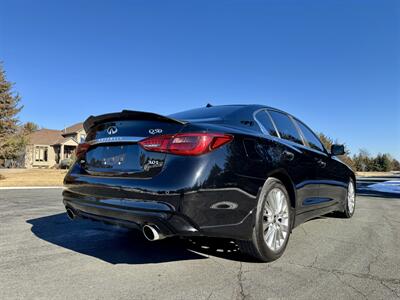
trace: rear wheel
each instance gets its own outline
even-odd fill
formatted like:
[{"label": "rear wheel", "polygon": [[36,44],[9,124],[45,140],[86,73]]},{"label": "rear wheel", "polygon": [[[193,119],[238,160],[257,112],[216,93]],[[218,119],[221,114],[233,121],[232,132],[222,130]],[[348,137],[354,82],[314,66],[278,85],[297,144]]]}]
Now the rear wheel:
[{"label": "rear wheel", "polygon": [[255,226],[253,229],[252,239],[249,241],[239,241],[238,243],[242,252],[251,256],[261,261],[267,262],[275,260],[281,256],[285,250],[291,231],[291,213],[289,196],[285,187],[282,182],[275,178],[269,178],[266,182],[261,193],[258,201]]}]

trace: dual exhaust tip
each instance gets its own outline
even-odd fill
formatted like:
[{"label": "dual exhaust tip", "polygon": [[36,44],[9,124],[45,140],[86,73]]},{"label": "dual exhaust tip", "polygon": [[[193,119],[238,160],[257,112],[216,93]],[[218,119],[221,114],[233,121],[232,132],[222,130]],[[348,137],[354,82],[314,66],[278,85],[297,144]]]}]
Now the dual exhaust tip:
[{"label": "dual exhaust tip", "polygon": [[76,214],[75,213],[71,208],[67,207],[66,208],[66,212],[69,219],[72,220],[76,218]]},{"label": "dual exhaust tip", "polygon": [[[142,227],[143,236],[144,235],[147,240],[152,241],[160,240],[166,238],[168,235],[163,234],[158,227],[154,225],[147,224]],[[73,209],[69,208],[71,207],[66,207],[66,211],[67,215],[70,220],[74,220],[77,216]]]},{"label": "dual exhaust tip", "polygon": [[167,237],[167,235],[163,234],[157,226],[147,224],[142,227],[143,236],[144,235],[146,239],[150,241],[154,241],[163,239]]}]

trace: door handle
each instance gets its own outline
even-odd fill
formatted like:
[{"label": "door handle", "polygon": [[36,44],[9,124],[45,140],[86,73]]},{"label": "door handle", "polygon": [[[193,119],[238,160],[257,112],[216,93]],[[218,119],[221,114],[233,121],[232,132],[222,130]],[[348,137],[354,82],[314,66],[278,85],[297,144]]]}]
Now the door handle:
[{"label": "door handle", "polygon": [[289,151],[286,150],[282,152],[282,155],[283,159],[290,161],[292,161],[294,158],[294,153],[293,153]]},{"label": "door handle", "polygon": [[317,160],[317,164],[322,168],[325,168],[326,166],[326,162],[325,162],[322,160]]}]

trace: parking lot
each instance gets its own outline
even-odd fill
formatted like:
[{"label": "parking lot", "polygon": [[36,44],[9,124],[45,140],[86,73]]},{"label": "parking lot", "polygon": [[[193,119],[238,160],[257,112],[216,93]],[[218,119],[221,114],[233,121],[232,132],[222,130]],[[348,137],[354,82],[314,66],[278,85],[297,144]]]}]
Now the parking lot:
[{"label": "parking lot", "polygon": [[280,298],[313,299],[347,298],[400,299],[400,198],[359,196],[354,217],[349,220],[330,217],[317,218],[294,229],[284,256],[279,260],[269,264],[252,262],[238,253],[235,245],[232,241],[202,240],[187,241],[174,238],[152,243],[145,240],[140,233],[84,220],[73,222],[67,219],[61,200],[61,189],[37,189],[33,190],[0,190],[0,299],[28,298],[77,299],[253,299]]}]

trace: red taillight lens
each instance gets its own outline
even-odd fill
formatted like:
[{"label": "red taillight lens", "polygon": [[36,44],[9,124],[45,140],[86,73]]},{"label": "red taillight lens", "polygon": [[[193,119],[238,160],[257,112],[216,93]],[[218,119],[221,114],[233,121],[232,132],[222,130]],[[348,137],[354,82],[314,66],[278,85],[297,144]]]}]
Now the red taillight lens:
[{"label": "red taillight lens", "polygon": [[80,145],[79,143],[76,149],[76,157],[78,158],[82,158],[85,154],[89,148],[90,146],[90,144],[86,143],[81,143]]},{"label": "red taillight lens", "polygon": [[233,135],[214,133],[182,133],[184,134],[168,135],[162,135],[148,138],[141,141],[139,143],[145,150],[157,152],[162,152],[180,155],[187,155],[192,156],[204,154],[220,147],[233,140]]},{"label": "red taillight lens", "polygon": [[167,152],[169,143],[173,137],[172,135],[161,135],[159,136],[158,136],[147,138],[139,142],[139,145],[143,147],[145,149],[149,151],[160,152]]}]

